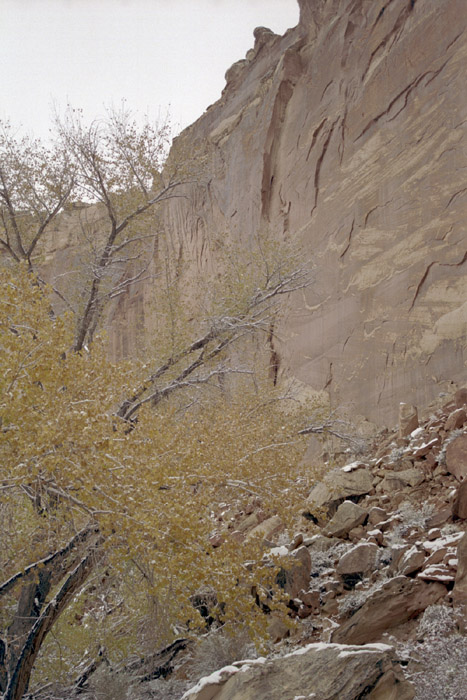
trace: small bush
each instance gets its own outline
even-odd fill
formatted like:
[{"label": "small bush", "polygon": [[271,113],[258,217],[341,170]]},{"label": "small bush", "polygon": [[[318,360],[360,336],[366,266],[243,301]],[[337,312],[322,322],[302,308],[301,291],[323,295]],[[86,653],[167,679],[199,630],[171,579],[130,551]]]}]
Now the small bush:
[{"label": "small bush", "polygon": [[434,506],[429,503],[425,503],[419,508],[415,507],[414,504],[408,501],[404,501],[400,505],[395,514],[399,516],[400,524],[394,527],[392,531],[387,533],[387,537],[392,544],[402,542],[405,537],[412,529],[417,528],[422,530],[426,528],[426,523],[433,514],[434,510]]},{"label": "small bush", "polygon": [[250,638],[246,632],[240,632],[237,634],[230,634],[218,629],[208,634],[197,642],[190,664],[189,672],[189,676],[195,683],[200,677],[206,676],[223,667],[245,658],[257,658],[257,653],[252,643]]},{"label": "small bush", "polygon": [[447,636],[456,630],[456,626],[453,609],[444,605],[432,605],[426,608],[421,618],[418,627],[418,638],[435,638]]},{"label": "small bush", "polygon": [[102,664],[93,675],[89,682],[89,700],[127,700],[130,696],[130,688],[131,680],[128,674],[113,672],[107,665]]},{"label": "small bush", "polygon": [[424,643],[415,645],[411,652],[422,666],[422,671],[413,674],[410,679],[416,687],[416,693],[415,700],[465,700],[467,685],[467,637],[455,634],[445,638],[432,638]]}]

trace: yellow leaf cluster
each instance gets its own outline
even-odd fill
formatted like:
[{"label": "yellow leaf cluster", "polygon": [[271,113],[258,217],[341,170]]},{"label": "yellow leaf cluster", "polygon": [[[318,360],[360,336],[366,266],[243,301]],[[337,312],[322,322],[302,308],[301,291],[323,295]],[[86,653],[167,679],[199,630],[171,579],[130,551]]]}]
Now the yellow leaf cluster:
[{"label": "yellow leaf cluster", "polygon": [[[65,613],[55,634],[68,654],[65,670],[76,661],[77,647],[100,641],[119,657],[140,652],[145,645],[167,642],[179,633],[190,634],[206,624],[193,605],[193,596],[204,590],[213,595],[212,616],[220,622],[245,625],[253,638],[265,638],[268,621],[251,592],[255,591],[270,608],[286,611],[275,581],[277,566],[265,558],[261,538],[248,538],[242,543],[232,536],[236,514],[244,514],[253,502],[266,516],[279,515],[287,528],[312,478],[301,464],[305,438],[297,434],[303,422],[300,406],[267,390],[259,377],[246,376],[226,387],[220,383],[202,391],[194,389],[160,402],[157,407],[143,406],[132,428],[115,416],[116,409],[138,379],[138,364],[112,366],[106,357],[105,340],[96,339],[89,351],[72,352],[74,323],[69,316],[54,317],[47,293],[21,265],[14,270],[0,267],[0,483],[3,495],[2,522],[6,546],[2,555],[4,579],[57,549],[89,521],[97,524],[105,539],[106,554],[98,573]],[[219,529],[222,533],[222,543],[214,548],[209,539]],[[3,625],[8,625],[11,601],[2,611]],[[53,659],[52,641],[44,646],[45,659]]]}]

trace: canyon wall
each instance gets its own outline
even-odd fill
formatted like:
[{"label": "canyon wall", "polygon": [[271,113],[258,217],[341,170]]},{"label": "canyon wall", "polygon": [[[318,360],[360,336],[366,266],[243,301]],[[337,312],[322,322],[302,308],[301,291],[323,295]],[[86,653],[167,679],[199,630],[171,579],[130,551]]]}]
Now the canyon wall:
[{"label": "canyon wall", "polygon": [[313,284],[290,298],[274,342],[282,377],[294,377],[314,390],[327,390],[333,406],[342,406],[377,423],[395,424],[401,400],[424,408],[452,383],[463,384],[466,376],[467,294],[467,169],[465,139],[467,120],[467,93],[465,86],[467,8],[463,0],[300,0],[300,24],[281,37],[264,28],[255,29],[255,47],[227,71],[223,96],[175,140],[173,154],[194,152],[203,159],[195,182],[185,186],[185,196],[169,201],[162,215],[175,255],[191,260],[209,276],[215,267],[216,251],[221,241],[244,241],[261,231],[274,238],[295,240],[313,266]]}]

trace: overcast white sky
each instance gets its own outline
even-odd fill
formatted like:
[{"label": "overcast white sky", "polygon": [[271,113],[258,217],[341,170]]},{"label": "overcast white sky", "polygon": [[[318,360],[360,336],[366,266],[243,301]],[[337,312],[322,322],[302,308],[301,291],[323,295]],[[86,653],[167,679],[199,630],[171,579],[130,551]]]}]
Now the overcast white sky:
[{"label": "overcast white sky", "polygon": [[185,127],[199,117],[208,106],[218,99],[225,84],[224,73],[232,63],[244,57],[247,50],[253,46],[253,29],[257,26],[266,26],[281,34],[298,23],[298,4],[296,0],[0,0],[0,118],[7,118],[38,136],[46,136],[51,119],[52,103],[63,109],[69,101],[74,107],[82,107],[89,118],[101,115],[105,105],[118,105],[124,97],[129,107],[154,118],[169,106],[173,122]]}]

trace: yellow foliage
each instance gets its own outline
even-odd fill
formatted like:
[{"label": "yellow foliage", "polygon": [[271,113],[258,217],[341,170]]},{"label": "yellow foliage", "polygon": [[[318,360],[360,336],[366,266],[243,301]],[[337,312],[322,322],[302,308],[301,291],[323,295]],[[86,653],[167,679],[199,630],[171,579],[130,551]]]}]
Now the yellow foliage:
[{"label": "yellow foliage", "polygon": [[[303,426],[302,407],[266,388],[267,381],[246,375],[225,387],[221,382],[201,391],[195,387],[158,403],[156,407],[143,406],[132,429],[114,413],[139,379],[140,368],[136,362],[112,366],[105,355],[105,340],[97,338],[88,351],[73,352],[73,318],[52,315],[48,295],[21,265],[15,270],[0,268],[0,454],[4,543],[1,565],[5,579],[63,546],[85,523],[94,522],[105,537],[106,556],[82,594],[64,613],[54,635],[61,648],[61,668],[66,677],[84,648],[104,643],[117,660],[170,640],[176,635],[194,632],[205,623],[193,605],[193,596],[202,589],[211,592],[217,602],[210,615],[232,625],[245,624],[254,639],[265,639],[268,620],[256,603],[252,590],[270,607],[287,612],[275,583],[277,565],[265,558],[261,538],[239,541],[231,536],[236,524],[227,511],[242,513],[254,502],[266,516],[279,514],[287,528],[296,514],[297,504],[306,496],[312,477],[300,464],[306,442],[297,432]],[[50,664],[59,676],[52,638],[45,645],[39,667],[41,674],[50,674]],[[11,596],[0,613],[6,627],[12,615]],[[222,533],[222,543],[214,548],[209,539],[215,531]]]}]

